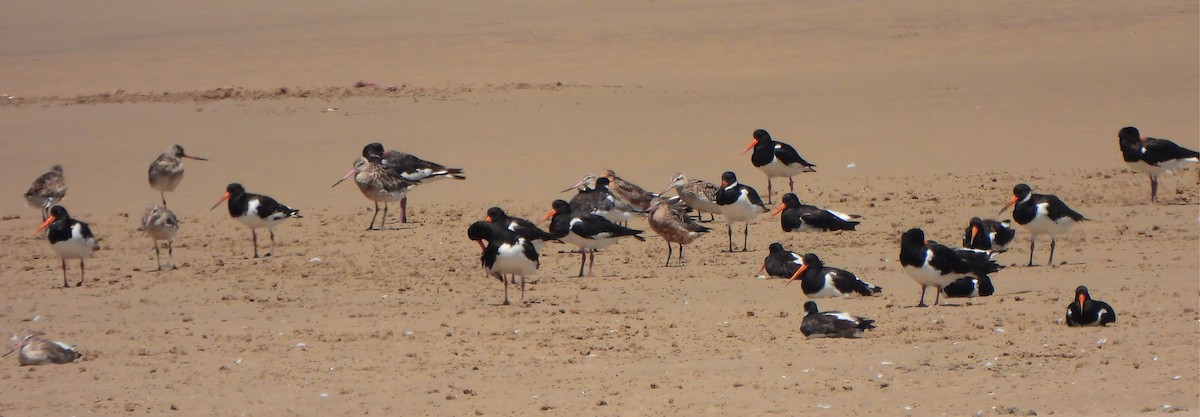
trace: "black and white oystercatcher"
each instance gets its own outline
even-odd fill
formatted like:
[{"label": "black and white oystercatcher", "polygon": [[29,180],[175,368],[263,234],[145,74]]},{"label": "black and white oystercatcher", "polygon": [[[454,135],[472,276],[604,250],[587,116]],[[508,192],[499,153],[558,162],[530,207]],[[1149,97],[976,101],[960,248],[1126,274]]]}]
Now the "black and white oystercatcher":
[{"label": "black and white oystercatcher", "polygon": [[239,183],[232,183],[227,186],[226,192],[210,210],[214,209],[228,199],[228,210],[232,217],[251,229],[254,248],[254,259],[258,257],[256,228],[267,227],[270,234],[271,246],[270,251],[264,256],[272,256],[275,242],[273,228],[276,223],[288,218],[302,218],[298,210],[279,203],[269,196],[247,193]]},{"label": "black and white oystercatcher", "polygon": [[1066,312],[1065,319],[1067,324],[1072,327],[1079,326],[1103,326],[1116,321],[1116,314],[1114,309],[1109,304],[1091,298],[1087,288],[1084,286],[1080,286],[1075,290],[1075,298],[1072,303],[1068,305]]},{"label": "black and white oystercatcher", "polygon": [[[422,184],[448,178],[464,181],[463,170],[458,168],[451,168],[435,163],[423,160],[415,156],[395,151],[385,151],[381,143],[372,143],[365,146],[362,153],[363,157],[414,184]],[[401,211],[401,223],[407,223],[407,194],[400,197]]]},{"label": "black and white oystercatcher", "polygon": [[[568,202],[561,200],[555,200],[552,204],[552,210],[542,219],[551,221],[549,233],[556,238],[579,247],[582,255],[579,276],[584,277],[584,263],[588,264],[588,276],[592,276],[592,265],[594,264],[595,250],[603,248],[615,243],[622,237],[631,237],[644,242],[644,237],[638,235],[644,231],[631,229],[614,223],[600,216],[587,213],[575,213]],[[590,253],[591,262],[587,261]]]},{"label": "black and white oystercatcher", "polygon": [[[1004,268],[992,260],[990,252],[973,250],[956,250],[932,241],[926,241],[922,229],[914,228],[903,233],[901,239],[901,250],[899,258],[904,271],[908,275],[922,286],[922,293],[917,307],[925,307],[924,298],[928,286],[936,287],[935,305],[940,303],[940,297],[944,289],[963,278],[981,280],[990,279],[989,274]],[[955,293],[961,293],[961,285],[955,289]]]},{"label": "black and white oystercatcher", "polygon": [[186,154],[182,146],[175,144],[170,148],[154,160],[150,165],[148,171],[148,178],[150,186],[154,189],[160,191],[160,195],[164,207],[168,206],[165,200],[165,192],[173,192],[182,179],[184,174],[183,158],[206,161],[207,159]]},{"label": "black and white oystercatcher", "polygon": [[25,200],[29,206],[40,208],[43,221],[49,216],[49,209],[64,198],[67,188],[63,174],[63,169],[61,165],[54,165],[49,171],[36,178],[24,195]]},{"label": "black and white oystercatcher", "polygon": [[846,297],[855,294],[869,296],[882,293],[882,288],[861,280],[854,274],[839,268],[826,267],[823,262],[816,254],[808,253],[801,257],[802,264],[784,285],[786,286],[796,279],[800,279],[803,292],[810,298]]},{"label": "black and white oystercatcher", "polygon": [[787,177],[789,181],[789,191],[794,193],[794,176],[804,172],[815,172],[814,165],[807,162],[799,155],[793,147],[785,143],[774,141],[768,132],[762,129],[758,129],[753,132],[752,142],[741,154],[753,149],[751,160],[752,164],[759,169],[768,177],[768,201],[771,201],[772,190],[771,179],[775,177]]},{"label": "black and white oystercatcher", "polygon": [[963,238],[963,247],[973,249],[985,250],[995,252],[1006,252],[1008,244],[1012,241],[1016,233],[1008,220],[1000,221],[992,219],[982,219],[978,217],[973,217],[965,230]]},{"label": "black and white oystercatcher", "polygon": [[780,215],[782,229],[786,232],[792,232],[854,230],[860,222],[854,219],[860,218],[861,216],[842,213],[801,203],[796,194],[788,193],[783,196],[782,203],[770,216]]},{"label": "black and white oystercatcher", "polygon": [[745,222],[743,252],[748,251],[748,231],[749,223],[755,219],[758,215],[769,211],[754,188],[739,183],[734,172],[724,172],[722,176],[722,183],[716,195],[716,201],[722,213],[726,218],[730,252],[734,251],[732,236],[732,224],[738,222]]},{"label": "black and white oystercatcher", "polygon": [[85,279],[85,258],[99,248],[93,235],[87,224],[71,218],[65,208],[61,206],[55,206],[50,209],[48,218],[42,223],[35,233],[39,233],[48,228],[47,237],[53,249],[61,260],[64,288],[70,288],[66,275],[67,259],[80,259],[80,282],[75,286],[83,286]]},{"label": "black and white oystercatcher", "polygon": [[[764,259],[763,265],[758,272],[760,275],[764,270],[770,277],[781,278],[789,278],[796,274],[803,262],[802,256],[793,252],[789,251],[780,243],[776,242],[769,245],[769,253]],[[760,279],[766,277],[758,275]]]},{"label": "black and white oystercatcher", "polygon": [[535,224],[525,219],[517,217],[509,216],[504,210],[499,207],[492,207],[487,210],[485,220],[486,222],[497,225],[514,233],[518,236],[532,243],[539,252],[547,241],[559,241],[548,232],[543,230]]},{"label": "black and white oystercatcher", "polygon": [[[504,305],[509,305],[508,286],[509,281],[504,275],[509,274],[520,276],[521,302],[525,300],[525,277],[535,273],[540,266],[538,252],[532,243],[500,225],[483,221],[479,221],[472,224],[468,229],[468,238],[480,243],[484,247],[480,257],[482,266],[488,271],[489,275],[501,281],[504,286]],[[481,243],[486,240],[487,246]]]},{"label": "black and white oystercatcher", "polygon": [[1181,147],[1170,140],[1143,137],[1137,128],[1130,126],[1120,130],[1118,136],[1123,159],[1131,168],[1149,174],[1151,185],[1151,202],[1155,202],[1158,185],[1158,175],[1169,174],[1190,164],[1200,163],[1200,152]]},{"label": "black and white oystercatcher", "polygon": [[[577,183],[563,192],[578,189],[578,193],[570,199],[569,203],[575,212],[596,214],[618,224],[625,224],[636,214],[644,213],[643,209],[633,204],[610,189],[610,180],[605,177],[598,177],[587,175]],[[587,186],[594,181],[594,187]]]},{"label": "black and white oystercatcher", "polygon": [[1047,265],[1053,265],[1053,256],[1056,243],[1056,236],[1070,230],[1075,223],[1089,220],[1083,215],[1073,210],[1055,195],[1034,194],[1029,186],[1025,184],[1019,184],[1013,188],[1013,197],[999,212],[1003,213],[1009,206],[1013,206],[1013,220],[1028,230],[1031,234],[1029,267],[1033,265],[1034,249],[1037,235],[1048,234],[1052,237],[1050,255]]},{"label": "black and white oystercatcher", "polygon": [[854,316],[846,313],[834,311],[820,312],[816,303],[808,300],[804,305],[806,314],[802,321],[800,328],[802,333],[808,338],[819,338],[823,337],[838,338],[861,338],[866,330],[875,328],[873,319]]}]

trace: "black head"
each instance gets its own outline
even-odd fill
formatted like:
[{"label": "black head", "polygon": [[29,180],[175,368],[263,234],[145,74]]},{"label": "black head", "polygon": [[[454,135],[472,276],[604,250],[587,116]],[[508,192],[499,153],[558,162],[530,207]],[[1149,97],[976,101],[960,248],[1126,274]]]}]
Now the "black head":
[{"label": "black head", "polygon": [[595,179],[595,187],[596,189],[605,188],[610,184],[610,180],[608,178],[604,177],[600,177]]},{"label": "black head", "polygon": [[773,141],[771,137],[767,131],[763,129],[758,129],[753,132],[753,138],[760,143],[769,142]]},{"label": "black head", "polygon": [[66,209],[61,206],[57,205],[52,207],[49,212],[51,216],[57,220],[63,220],[70,219],[69,215]]},{"label": "black head", "polygon": [[474,241],[485,240],[491,240],[493,237],[493,229],[485,222],[474,222],[468,229],[467,234],[469,239]]},{"label": "black head", "polygon": [[499,207],[492,207],[487,210],[487,217],[490,222],[502,222],[508,218],[507,214]]},{"label": "black head", "polygon": [[1135,127],[1129,126],[1130,127],[1125,127],[1120,130],[1118,135],[1120,142],[1132,142],[1136,143],[1141,141],[1141,135],[1139,130]]},{"label": "black head", "polygon": [[925,236],[923,230],[916,228],[912,228],[902,234],[901,243],[904,245],[920,246],[925,244]]},{"label": "black head", "polygon": [[737,179],[736,174],[730,171],[722,173],[721,178],[723,186],[727,186],[738,183]]},{"label": "black head", "polygon": [[983,226],[983,222],[981,218],[977,217],[972,217],[969,222],[969,226],[974,227],[982,228]]},{"label": "black head", "polygon": [[810,269],[819,269],[823,267],[823,263],[819,257],[815,254],[811,253],[807,253],[802,256],[802,260],[804,264]]},{"label": "black head", "polygon": [[801,203],[797,195],[793,193],[787,193],[782,197],[782,201],[784,206],[789,208],[793,207],[797,207],[801,205]]},{"label": "black head", "polygon": [[552,207],[555,213],[561,215],[567,215],[571,213],[572,209],[569,203],[560,199],[556,200],[552,203]]},{"label": "black head", "polygon": [[1088,290],[1086,286],[1078,286],[1075,291],[1077,299],[1081,297],[1083,297],[1086,299],[1090,299],[1090,296]]},{"label": "black head", "polygon": [[1019,199],[1017,200],[1023,200],[1032,193],[1032,188],[1028,185],[1023,183],[1016,185],[1013,189],[1013,195]]},{"label": "black head", "polygon": [[807,314],[815,314],[819,312],[819,310],[817,304],[813,301],[809,301],[804,304],[804,308]]},{"label": "black head", "polygon": [[371,159],[372,157],[377,158],[381,158],[384,152],[383,146],[379,143],[373,143],[366,145],[363,149],[362,156]]},{"label": "black head", "polygon": [[769,252],[773,254],[777,252],[786,251],[785,247],[780,243],[776,242],[769,245]]},{"label": "black head", "polygon": [[231,183],[226,186],[226,191],[232,196],[240,195],[245,193],[243,186],[238,183]]}]

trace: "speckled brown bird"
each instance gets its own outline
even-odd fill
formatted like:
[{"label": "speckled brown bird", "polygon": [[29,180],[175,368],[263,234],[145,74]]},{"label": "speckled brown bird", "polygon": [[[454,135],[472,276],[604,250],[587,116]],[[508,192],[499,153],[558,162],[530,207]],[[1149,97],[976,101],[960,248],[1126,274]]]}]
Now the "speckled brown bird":
[{"label": "speckled brown bird", "polygon": [[668,255],[665,266],[670,266],[670,260],[672,253],[671,242],[679,245],[678,267],[683,265],[683,245],[691,243],[708,232],[709,228],[699,225],[688,216],[678,204],[676,200],[670,200],[655,196],[651,201],[649,208],[650,214],[648,221],[651,229],[664,238],[668,245]]},{"label": "speckled brown bird", "polygon": [[614,171],[610,169],[606,169],[600,172],[601,177],[609,178],[610,184],[610,191],[643,210],[648,210],[651,204],[651,200],[657,196],[656,194],[649,192],[633,183],[627,181],[616,175]]},{"label": "speckled brown bird", "polygon": [[28,205],[32,207],[36,207],[42,209],[42,220],[45,220],[49,215],[49,209],[64,198],[67,188],[63,174],[63,169],[61,165],[54,165],[50,170],[40,176],[33,182],[28,190],[24,195]]}]

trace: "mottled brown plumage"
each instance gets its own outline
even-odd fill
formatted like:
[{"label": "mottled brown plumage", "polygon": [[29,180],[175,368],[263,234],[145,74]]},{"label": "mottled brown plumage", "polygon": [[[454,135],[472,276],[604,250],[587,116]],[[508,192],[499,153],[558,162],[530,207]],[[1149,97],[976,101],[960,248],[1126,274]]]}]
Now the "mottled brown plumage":
[{"label": "mottled brown plumage", "polygon": [[168,254],[168,261],[166,265],[167,269],[175,269],[173,262],[173,238],[177,233],[179,229],[179,223],[175,214],[167,208],[158,206],[149,206],[141,217],[139,230],[147,237],[153,240],[156,254],[157,270],[162,270],[163,266],[160,256],[159,240],[167,240]]},{"label": "mottled brown plumage", "polygon": [[689,179],[682,173],[676,173],[664,191],[660,195],[665,194],[673,188],[684,203],[699,212],[697,216],[704,212],[714,215],[720,213],[720,209],[716,202],[716,194],[719,189],[717,185],[709,182],[697,179]]},{"label": "mottled brown plumage", "polygon": [[67,188],[63,174],[63,169],[61,165],[54,165],[49,171],[43,174],[36,179],[24,195],[28,205],[32,207],[36,207],[42,209],[42,219],[45,220],[48,216],[49,208],[53,206],[64,198]]},{"label": "mottled brown plumage", "polygon": [[358,157],[355,162],[353,168],[343,177],[332,186],[336,186],[352,176],[357,186],[364,196],[375,203],[375,212],[367,230],[374,230],[375,220],[379,213],[379,203],[384,202],[380,231],[387,228],[386,218],[388,202],[401,202],[408,192],[417,185],[417,182],[408,181],[384,167],[371,163],[364,157]]},{"label": "mottled brown plumage", "polygon": [[185,169],[182,162],[183,158],[207,161],[207,159],[186,154],[182,146],[176,144],[158,156],[150,165],[148,171],[148,180],[151,187],[156,190],[160,191],[160,197],[162,198],[163,206],[166,207],[165,192],[173,192],[182,179]]},{"label": "mottled brown plumage", "polygon": [[3,356],[9,355],[14,351],[18,351],[18,361],[21,366],[52,364],[63,364],[72,362],[82,356],[74,347],[61,342],[40,338],[41,333],[34,333],[23,338],[14,348]]},{"label": "mottled brown plumage", "polygon": [[601,170],[600,176],[608,178],[610,182],[610,190],[615,194],[641,209],[646,210],[650,207],[651,201],[656,195],[647,191],[640,187],[619,177],[610,169]]},{"label": "mottled brown plumage", "polygon": [[690,218],[678,204],[676,200],[672,201],[661,197],[656,197],[651,200],[650,207],[650,214],[648,221],[651,229],[664,238],[668,245],[668,254],[666,266],[670,265],[669,261],[672,253],[671,243],[678,244],[680,253],[678,263],[681,267],[683,262],[683,245],[692,243],[711,229],[698,224]]}]

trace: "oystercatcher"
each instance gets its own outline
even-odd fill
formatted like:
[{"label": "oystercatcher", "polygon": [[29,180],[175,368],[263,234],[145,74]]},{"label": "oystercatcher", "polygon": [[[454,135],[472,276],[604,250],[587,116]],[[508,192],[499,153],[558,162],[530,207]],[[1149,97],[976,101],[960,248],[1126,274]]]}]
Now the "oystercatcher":
[{"label": "oystercatcher", "polygon": [[486,222],[497,225],[512,232],[518,236],[532,243],[539,252],[547,241],[559,241],[554,236],[538,227],[537,225],[525,219],[517,217],[509,216],[504,210],[499,207],[492,207],[487,210],[485,220]]},{"label": "oystercatcher", "polygon": [[[610,188],[610,182],[608,178],[588,175],[577,183],[563,192],[578,189],[578,193],[570,199],[569,203],[575,212],[596,214],[618,224],[625,224],[636,213],[644,213],[644,210],[640,208],[616,194]],[[589,188],[588,184],[594,181],[594,186]]]},{"label": "oystercatcher", "polygon": [[383,201],[383,217],[379,230],[387,230],[387,224],[386,219],[388,202],[395,202],[402,201],[408,191],[417,186],[416,182],[406,180],[402,177],[376,164],[370,163],[366,157],[358,157],[351,170],[330,188],[334,187],[353,176],[355,183],[363,195],[375,203],[375,211],[367,230],[374,230],[374,222],[380,211],[379,203]]},{"label": "oystercatcher", "polygon": [[680,200],[669,200],[662,197],[656,197],[651,200],[649,208],[650,214],[648,221],[650,228],[663,238],[668,246],[668,255],[665,266],[670,266],[669,262],[672,254],[671,243],[675,243],[679,246],[678,267],[683,265],[683,245],[691,243],[711,230],[704,226],[700,225],[693,220],[675,203]]},{"label": "oystercatcher", "polygon": [[961,278],[942,288],[942,293],[949,298],[969,298],[991,296],[994,292],[994,287],[988,275],[977,278]]},{"label": "oystercatcher", "polygon": [[766,278],[760,274],[765,271],[769,276],[779,278],[789,278],[796,274],[803,262],[802,256],[793,252],[786,250],[781,243],[776,242],[769,245],[769,253],[764,259],[763,265],[758,272],[760,278]]},{"label": "oystercatcher", "polygon": [[935,305],[940,304],[940,296],[944,289],[962,278],[984,280],[991,273],[999,271],[1003,267],[991,260],[991,254],[985,251],[969,250],[955,250],[932,241],[926,241],[922,229],[914,228],[903,233],[901,237],[901,251],[899,257],[904,272],[923,287],[918,307],[925,307],[924,298],[928,286],[934,286],[937,290]]},{"label": "oystercatcher", "polygon": [[722,174],[722,184],[716,195],[716,201],[722,213],[726,218],[730,252],[734,252],[732,237],[732,223],[745,222],[743,252],[748,251],[748,231],[749,223],[762,213],[769,211],[762,201],[757,192],[751,187],[739,184],[735,173],[728,171]]},{"label": "oystercatcher", "polygon": [[1104,326],[1110,323],[1116,322],[1116,314],[1114,309],[1109,304],[1091,298],[1087,288],[1084,286],[1078,286],[1075,292],[1075,298],[1072,303],[1068,305],[1065,318],[1067,324],[1072,327],[1079,326]]},{"label": "oystercatcher", "polygon": [[1030,258],[1027,266],[1032,266],[1035,245],[1037,236],[1043,234],[1049,234],[1052,238],[1050,255],[1047,265],[1053,265],[1053,256],[1056,243],[1056,236],[1070,230],[1075,223],[1089,220],[1083,215],[1073,210],[1055,195],[1034,194],[1029,186],[1025,184],[1019,184],[1013,188],[1013,197],[998,213],[1003,213],[1009,206],[1013,206],[1013,218],[1018,224],[1023,226],[1031,233]]},{"label": "oystercatcher", "polygon": [[882,288],[861,280],[854,274],[839,268],[827,267],[816,254],[808,253],[801,257],[801,264],[797,270],[785,284],[786,286],[796,279],[801,279],[801,287],[804,293],[810,298],[846,297],[852,294],[858,294],[864,296],[870,296],[882,293]]},{"label": "oystercatcher", "polygon": [[82,356],[74,347],[62,342],[41,338],[42,333],[36,332],[25,337],[11,350],[2,356],[6,357],[14,351],[18,351],[18,363],[23,366],[50,364],[61,364],[70,363]]},{"label": "oystercatcher", "polygon": [[207,161],[207,159],[186,154],[182,146],[175,144],[170,148],[159,156],[150,164],[148,172],[148,178],[150,186],[154,189],[160,191],[160,196],[164,207],[168,206],[165,200],[165,192],[173,192],[182,179],[184,174],[183,158],[192,159],[202,161]]},{"label": "oystercatcher", "polygon": [[[551,220],[549,231],[552,236],[563,241],[580,247],[582,256],[579,277],[584,277],[584,263],[588,263],[588,276],[592,276],[592,265],[594,264],[595,250],[603,248],[617,242],[619,238],[628,236],[644,242],[644,237],[638,235],[644,231],[631,229],[614,223],[603,217],[594,214],[573,212],[570,204],[562,200],[555,200],[552,204],[552,209],[542,220]],[[587,262],[589,251],[591,255],[591,261]]]},{"label": "oystercatcher", "polygon": [[[439,164],[423,160],[415,156],[395,151],[385,151],[381,143],[370,143],[363,148],[362,156],[372,162],[388,170],[414,185],[422,184],[442,179],[449,178],[459,180],[465,180],[462,169],[456,168],[449,168]],[[401,223],[407,223],[407,194],[400,196],[401,211]]]},{"label": "oystercatcher", "polygon": [[804,172],[815,172],[814,165],[807,162],[799,155],[793,147],[785,143],[774,141],[768,132],[762,129],[754,130],[752,141],[741,154],[753,149],[751,160],[752,164],[763,172],[768,177],[768,201],[771,200],[772,191],[771,178],[776,177],[787,177],[789,181],[789,191],[794,192],[794,176]]},{"label": "oystercatcher", "polygon": [[49,216],[49,209],[64,198],[67,188],[63,174],[63,169],[61,165],[54,165],[49,171],[39,176],[31,185],[24,196],[28,205],[32,207],[38,207],[41,211],[43,221]]},{"label": "oystercatcher", "polygon": [[978,217],[973,217],[965,230],[963,238],[963,247],[973,249],[985,250],[995,252],[1005,252],[1009,243],[1014,239],[1016,231],[1010,226],[1010,220],[999,221],[992,219],[982,219]]},{"label": "oystercatcher", "polygon": [[520,275],[521,301],[524,302],[526,276],[534,274],[540,266],[538,251],[531,242],[506,229],[499,225],[483,221],[479,221],[472,224],[468,229],[468,238],[481,244],[484,240],[488,241],[481,254],[481,264],[488,271],[489,275],[501,281],[504,286],[504,305],[509,305],[508,284],[505,274]]},{"label": "oystercatcher", "polygon": [[64,288],[69,288],[66,273],[66,259],[79,259],[81,272],[79,283],[75,286],[83,286],[85,279],[85,258],[94,251],[99,249],[96,240],[87,224],[71,218],[65,208],[61,206],[55,206],[50,209],[48,218],[38,228],[35,233],[40,233],[48,228],[47,237],[55,253],[60,257],[63,275]]},{"label": "oystercatcher", "polygon": [[247,193],[239,183],[232,183],[227,186],[226,192],[210,210],[214,209],[228,199],[228,210],[232,217],[251,229],[254,248],[254,259],[258,257],[256,228],[267,227],[270,234],[271,246],[270,251],[264,256],[272,256],[274,248],[274,237],[273,228],[276,223],[288,218],[302,218],[298,210],[279,203],[269,196]]},{"label": "oystercatcher", "polygon": [[701,220],[702,213],[709,213],[711,221],[715,220],[715,214],[720,212],[720,208],[716,201],[716,194],[720,188],[715,184],[705,181],[697,179],[689,179],[682,173],[676,173],[666,188],[659,195],[665,195],[669,190],[674,189],[681,200],[689,207],[697,211],[697,221]]},{"label": "oystercatcher", "polygon": [[810,205],[802,204],[795,193],[788,193],[783,196],[782,203],[770,216],[780,215],[782,231],[789,232],[853,230],[861,221],[853,220],[862,217],[824,209]]},{"label": "oystercatcher", "polygon": [[1158,183],[1157,176],[1164,174],[1172,174],[1174,170],[1181,169],[1187,165],[1200,162],[1200,152],[1184,148],[1169,140],[1143,137],[1137,128],[1130,126],[1121,129],[1118,134],[1120,147],[1124,160],[1132,169],[1149,174],[1151,185],[1151,203],[1155,202]]},{"label": "oystercatcher", "polygon": [[164,207],[155,206],[148,207],[141,218],[139,230],[146,236],[152,239],[154,245],[156,256],[157,270],[161,271],[164,268],[161,262],[159,245],[157,242],[161,240],[166,240],[168,248],[168,260],[167,267],[170,269],[177,269],[173,262],[173,238],[177,233],[179,229],[179,223],[176,215],[170,210]]},{"label": "oystercatcher", "polygon": [[800,326],[801,332],[808,338],[832,337],[849,338],[861,338],[866,330],[875,328],[874,324],[875,320],[851,315],[846,313],[834,311],[819,312],[817,304],[813,301],[809,301],[804,304],[806,314]]}]

